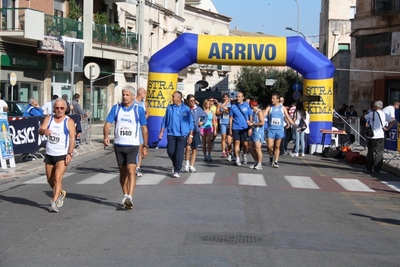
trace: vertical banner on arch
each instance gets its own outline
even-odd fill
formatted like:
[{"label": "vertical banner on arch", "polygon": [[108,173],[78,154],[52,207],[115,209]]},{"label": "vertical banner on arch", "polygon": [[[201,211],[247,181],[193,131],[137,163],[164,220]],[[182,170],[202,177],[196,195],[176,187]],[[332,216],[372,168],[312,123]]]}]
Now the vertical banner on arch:
[{"label": "vertical banner on arch", "polygon": [[[334,101],[333,96],[333,78],[329,79],[314,80],[304,79],[304,89],[303,93],[307,96],[320,96],[320,101],[316,101],[306,102],[306,109],[310,115],[310,137],[313,143],[320,143],[322,139],[322,135],[320,132],[321,129],[326,129],[331,130],[332,126],[333,112],[334,108],[333,105]],[[325,143],[330,144],[331,140],[330,136],[327,136]]]},{"label": "vertical banner on arch", "polygon": [[[162,120],[165,114],[166,108],[171,102],[171,97],[173,92],[177,90],[178,73],[160,73],[150,72],[148,77],[147,94],[146,101],[148,102],[149,112],[150,115],[148,119],[148,123],[149,141],[150,144],[158,140],[158,136],[160,131],[161,125]],[[166,135],[164,135],[162,140],[159,144],[160,147],[166,146]]]}]

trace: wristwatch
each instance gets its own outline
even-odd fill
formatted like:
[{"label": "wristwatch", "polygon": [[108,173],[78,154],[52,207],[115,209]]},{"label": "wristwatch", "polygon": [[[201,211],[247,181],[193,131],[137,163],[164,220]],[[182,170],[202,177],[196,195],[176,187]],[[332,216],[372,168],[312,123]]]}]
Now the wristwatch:
[{"label": "wristwatch", "polygon": [[149,148],[149,145],[143,145],[144,147]]},{"label": "wristwatch", "polygon": [[67,153],[72,157],[74,156],[74,153],[72,151],[71,153]]}]

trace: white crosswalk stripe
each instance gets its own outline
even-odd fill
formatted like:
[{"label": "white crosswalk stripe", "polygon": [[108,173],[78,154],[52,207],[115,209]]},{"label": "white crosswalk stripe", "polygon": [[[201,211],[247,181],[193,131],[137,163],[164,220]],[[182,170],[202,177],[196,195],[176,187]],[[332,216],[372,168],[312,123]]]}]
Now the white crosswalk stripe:
[{"label": "white crosswalk stripe", "polygon": [[400,182],[390,181],[382,181],[382,183],[388,186],[394,190],[398,192],[400,192]]},{"label": "white crosswalk stripe", "polygon": [[[42,175],[44,176],[41,176],[37,178],[35,178],[31,180],[24,182],[24,184],[49,184],[47,183],[47,179],[46,175]],[[65,178],[74,174],[76,173],[65,173],[63,177],[64,178]]]},{"label": "white crosswalk stripe", "polygon": [[158,184],[168,176],[165,175],[149,174],[145,174],[137,180],[136,185],[154,185]]},{"label": "white crosswalk stripe", "polygon": [[320,189],[320,188],[310,177],[304,176],[285,176],[285,178],[290,184],[293,188],[312,189]]},{"label": "white crosswalk stripe", "polygon": [[201,172],[197,173],[191,173],[189,177],[184,183],[185,184],[212,184],[214,180],[215,174],[216,173],[204,173]]},{"label": "white crosswalk stripe", "polygon": [[347,179],[337,178],[333,178],[336,182],[340,184],[342,187],[348,191],[361,192],[375,192],[375,191],[367,186],[357,179]]},{"label": "white crosswalk stripe", "polygon": [[267,186],[263,175],[261,174],[253,174],[243,173],[239,173],[238,176],[238,181],[239,185],[256,186]]},{"label": "white crosswalk stripe", "polygon": [[77,183],[78,184],[104,184],[109,181],[118,176],[120,175],[118,173],[114,173],[108,174],[99,173],[92,176]]}]

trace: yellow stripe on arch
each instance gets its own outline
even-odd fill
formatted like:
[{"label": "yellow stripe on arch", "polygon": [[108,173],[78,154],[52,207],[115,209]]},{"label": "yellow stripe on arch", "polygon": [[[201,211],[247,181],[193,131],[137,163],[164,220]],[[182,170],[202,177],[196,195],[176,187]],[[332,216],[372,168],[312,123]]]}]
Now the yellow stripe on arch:
[{"label": "yellow stripe on arch", "polygon": [[216,65],[220,64],[227,65],[267,66],[285,66],[287,62],[287,42],[286,37],[245,37],[219,36],[199,35],[198,38],[197,62],[201,64],[211,64]]},{"label": "yellow stripe on arch", "polygon": [[332,121],[333,115],[334,105],[333,92],[333,78],[329,79],[313,80],[304,79],[303,92],[304,96],[320,96],[320,101],[313,101],[305,103],[312,122],[321,122]]},{"label": "yellow stripe on arch", "polygon": [[172,95],[177,89],[178,73],[160,73],[150,72],[148,78],[147,95],[146,100],[148,104],[149,109],[149,113],[151,116],[164,117],[167,106],[171,103]]}]

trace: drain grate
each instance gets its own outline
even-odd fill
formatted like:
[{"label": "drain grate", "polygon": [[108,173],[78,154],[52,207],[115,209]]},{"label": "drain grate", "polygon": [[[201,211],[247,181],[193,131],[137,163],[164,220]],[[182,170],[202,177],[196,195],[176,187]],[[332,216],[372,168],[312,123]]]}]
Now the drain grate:
[{"label": "drain grate", "polygon": [[212,235],[202,236],[199,238],[203,241],[208,242],[221,243],[234,245],[235,244],[250,244],[259,243],[263,241],[263,239],[259,237],[253,236],[244,235],[236,234],[232,234],[230,235]]}]

